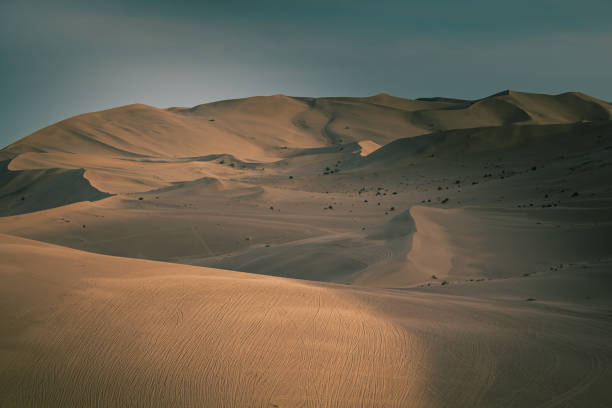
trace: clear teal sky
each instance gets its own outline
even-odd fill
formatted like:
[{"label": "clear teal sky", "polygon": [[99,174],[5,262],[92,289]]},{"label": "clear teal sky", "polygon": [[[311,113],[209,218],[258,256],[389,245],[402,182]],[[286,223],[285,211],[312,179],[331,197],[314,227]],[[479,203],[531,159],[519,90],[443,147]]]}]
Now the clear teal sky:
[{"label": "clear teal sky", "polygon": [[357,96],[385,92],[404,97],[439,96],[477,98],[505,89],[552,93],[577,90],[612,101],[612,0],[530,0],[328,1],[174,1],[0,0],[0,148],[44,126],[79,113],[137,102],[163,107],[188,106],[219,99],[280,93],[304,96]]}]

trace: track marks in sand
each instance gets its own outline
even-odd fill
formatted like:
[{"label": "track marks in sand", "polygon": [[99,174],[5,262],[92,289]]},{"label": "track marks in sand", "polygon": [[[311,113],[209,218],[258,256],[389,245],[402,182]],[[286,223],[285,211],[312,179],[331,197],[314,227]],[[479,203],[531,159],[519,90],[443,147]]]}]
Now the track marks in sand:
[{"label": "track marks in sand", "polygon": [[208,256],[214,256],[214,254],[204,239],[195,226],[192,226],[191,229],[192,234],[194,238],[195,239],[200,243]]},{"label": "track marks in sand", "polygon": [[[422,359],[413,336],[373,310],[367,303],[350,290],[271,277],[263,277],[217,270],[108,257],[61,249],[62,256],[52,260],[58,272],[75,266],[65,259],[74,253],[83,266],[77,289],[67,291],[52,304],[39,310],[40,320],[32,324],[19,340],[24,352],[2,371],[3,406],[93,406],[103,401],[105,406],[288,406],[320,407],[335,406],[395,406],[422,405],[416,362]],[[123,269],[112,267],[120,262]],[[24,301],[21,308],[32,306]],[[27,269],[28,261],[20,264]]]}]

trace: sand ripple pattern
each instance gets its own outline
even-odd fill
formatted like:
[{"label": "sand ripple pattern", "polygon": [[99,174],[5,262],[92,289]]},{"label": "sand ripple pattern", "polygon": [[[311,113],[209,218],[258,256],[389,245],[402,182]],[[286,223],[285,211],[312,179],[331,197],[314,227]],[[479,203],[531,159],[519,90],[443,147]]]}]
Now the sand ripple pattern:
[{"label": "sand ripple pattern", "polygon": [[407,332],[396,327],[373,312],[355,296],[346,295],[333,288],[269,277],[224,277],[215,272],[210,275],[161,276],[127,279],[90,278],[85,288],[68,295],[64,303],[53,312],[46,323],[30,331],[25,363],[21,361],[17,377],[9,383],[7,406],[147,406],[295,407],[362,406],[411,406],[420,404],[420,394],[415,382],[417,362],[416,344]]}]

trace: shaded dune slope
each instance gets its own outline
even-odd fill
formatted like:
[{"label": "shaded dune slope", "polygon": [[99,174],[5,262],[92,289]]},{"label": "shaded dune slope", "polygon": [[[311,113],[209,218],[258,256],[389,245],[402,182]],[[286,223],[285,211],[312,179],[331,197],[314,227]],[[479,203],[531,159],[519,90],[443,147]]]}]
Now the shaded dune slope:
[{"label": "shaded dune slope", "polygon": [[587,151],[601,147],[607,147],[609,141],[607,137],[612,131],[612,122],[606,122],[547,125],[532,125],[476,128],[446,131],[410,138],[402,138],[388,144],[359,160],[351,162],[358,166],[374,164],[391,165],[402,159],[433,156],[448,158],[469,154],[475,155],[482,154],[512,154],[516,155],[526,153],[531,155],[548,156],[556,155],[560,151],[570,152]]},{"label": "shaded dune slope", "polygon": [[32,212],[65,205],[82,201],[95,201],[111,196],[109,194],[102,192],[93,187],[85,177],[83,169],[70,170],[49,168],[51,169],[12,171],[8,169],[8,162],[0,162],[0,216],[6,216]]}]

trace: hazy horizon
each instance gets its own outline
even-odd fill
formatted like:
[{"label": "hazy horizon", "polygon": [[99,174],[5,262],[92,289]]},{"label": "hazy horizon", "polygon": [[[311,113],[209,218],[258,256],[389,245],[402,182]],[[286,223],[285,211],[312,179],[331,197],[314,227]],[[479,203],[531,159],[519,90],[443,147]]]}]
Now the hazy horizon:
[{"label": "hazy horizon", "polygon": [[474,100],[507,89],[554,94],[577,90],[607,101],[612,100],[612,56],[608,51],[612,43],[612,30],[609,25],[612,7],[608,2],[594,0],[578,5],[566,1],[553,3],[549,1],[497,4],[476,0],[459,5],[448,1],[399,3],[387,1],[374,6],[361,2],[311,2],[297,7],[271,0],[256,5],[241,1],[218,3],[185,1],[170,5],[163,2],[80,2],[65,0],[50,4],[38,0],[4,2],[0,7],[0,52],[4,59],[0,79],[4,93],[0,113],[0,144],[1,148],[39,129],[70,116],[138,102],[158,107],[187,106],[227,99],[280,93],[297,96],[366,96],[383,92],[406,98],[441,96]]}]

